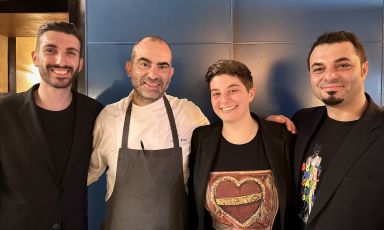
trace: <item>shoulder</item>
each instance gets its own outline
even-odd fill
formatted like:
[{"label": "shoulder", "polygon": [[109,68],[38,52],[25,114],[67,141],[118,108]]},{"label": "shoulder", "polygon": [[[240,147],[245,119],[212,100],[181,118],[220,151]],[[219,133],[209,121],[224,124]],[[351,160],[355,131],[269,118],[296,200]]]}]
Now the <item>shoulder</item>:
[{"label": "shoulder", "polygon": [[258,121],[261,127],[263,134],[270,136],[273,136],[285,139],[289,138],[293,138],[294,135],[290,132],[287,129],[285,124],[278,123],[276,122],[259,119]]},{"label": "shoulder", "polygon": [[77,101],[78,99],[79,104],[81,104],[82,108],[84,108],[89,111],[95,111],[100,112],[100,111],[103,107],[103,105],[101,103],[94,99],[90,97],[80,93],[76,92],[75,91],[76,97]]},{"label": "shoulder", "polygon": [[[8,110],[17,108],[26,100],[28,95],[27,94],[26,92],[21,92],[23,93],[19,93],[11,95],[0,97],[0,111]],[[3,114],[5,113],[0,113]]]},{"label": "shoulder", "polygon": [[304,108],[297,111],[294,116],[299,115],[306,115],[315,114],[325,110],[325,106],[315,106],[317,107]]},{"label": "shoulder", "polygon": [[209,122],[205,115],[203,113],[197,105],[187,99],[181,99],[173,96],[167,95],[166,96],[171,106],[173,112],[177,121],[182,123],[185,124],[189,124],[194,127],[208,124]]},{"label": "shoulder", "polygon": [[196,112],[197,113],[201,113],[201,111],[199,107],[191,101],[185,98],[179,98],[174,96],[166,95],[166,96],[169,101],[172,108],[173,109],[181,110],[186,111]]},{"label": "shoulder", "polygon": [[99,117],[119,117],[124,115],[125,117],[126,110],[128,106],[129,102],[129,98],[127,97],[126,97],[122,99],[121,100],[111,104],[106,105],[104,109],[100,112]]},{"label": "shoulder", "polygon": [[323,114],[326,110],[325,106],[316,106],[318,107],[305,108],[298,111],[293,115],[292,119],[296,125],[296,122],[300,122],[302,120],[312,119],[317,116],[322,116]]},{"label": "shoulder", "polygon": [[196,128],[193,132],[193,136],[196,137],[202,138],[206,136],[211,135],[216,133],[221,132],[222,127],[222,123],[221,122],[217,122],[212,124],[206,125],[204,125]]}]

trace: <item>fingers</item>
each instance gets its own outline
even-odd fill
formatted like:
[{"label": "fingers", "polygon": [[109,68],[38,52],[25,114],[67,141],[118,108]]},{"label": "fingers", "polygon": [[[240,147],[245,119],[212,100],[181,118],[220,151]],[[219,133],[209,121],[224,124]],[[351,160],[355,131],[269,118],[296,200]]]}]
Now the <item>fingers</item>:
[{"label": "fingers", "polygon": [[271,115],[267,117],[266,120],[275,122],[283,124],[287,125],[286,126],[287,130],[294,134],[297,132],[296,127],[292,121],[288,118],[283,115]]}]

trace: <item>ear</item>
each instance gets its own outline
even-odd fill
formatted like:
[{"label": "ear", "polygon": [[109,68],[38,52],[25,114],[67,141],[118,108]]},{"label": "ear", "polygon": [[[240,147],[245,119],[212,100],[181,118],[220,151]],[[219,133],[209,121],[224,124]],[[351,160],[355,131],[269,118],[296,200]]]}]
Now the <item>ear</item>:
[{"label": "ear", "polygon": [[127,61],[125,65],[125,67],[126,73],[128,77],[131,77],[132,69],[132,65],[131,61]]},{"label": "ear", "polygon": [[253,87],[249,90],[248,95],[249,93],[249,102],[250,104],[253,100],[255,96],[256,91],[255,87]]},{"label": "ear", "polygon": [[35,66],[38,67],[38,56],[35,50],[31,52],[32,61]]},{"label": "ear", "polygon": [[78,69],[79,73],[83,68],[84,60],[83,58],[80,58],[79,65],[79,71]]},{"label": "ear", "polygon": [[368,68],[369,64],[368,66],[368,61],[367,61],[363,63],[361,69],[362,75],[362,79],[365,80],[367,76],[368,72]]},{"label": "ear", "polygon": [[174,68],[172,66],[170,69],[170,78],[173,76],[174,72]]}]

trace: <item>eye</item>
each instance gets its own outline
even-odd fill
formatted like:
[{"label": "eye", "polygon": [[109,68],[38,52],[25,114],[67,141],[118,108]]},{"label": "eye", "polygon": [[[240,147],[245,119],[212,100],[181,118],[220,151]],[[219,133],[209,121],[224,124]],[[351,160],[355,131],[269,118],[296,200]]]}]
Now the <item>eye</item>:
[{"label": "eye", "polygon": [[351,66],[351,64],[347,63],[340,63],[338,66],[339,69],[349,69]]},{"label": "eye", "polygon": [[77,56],[78,52],[77,52],[74,50],[69,50],[68,52],[67,50],[67,55],[70,56]]},{"label": "eye", "polygon": [[235,93],[239,91],[238,89],[231,89],[230,88],[229,93]]},{"label": "eye", "polygon": [[158,68],[161,70],[168,70],[169,68],[169,66],[164,64],[165,65],[158,65]]},{"label": "eye", "polygon": [[150,63],[143,61],[138,63],[140,64],[139,65],[143,68],[149,68],[150,67]]},{"label": "eye", "polygon": [[48,54],[54,54],[56,50],[53,48],[47,48],[43,50],[45,51],[44,52]]},{"label": "eye", "polygon": [[315,74],[323,73],[325,69],[324,67],[315,67],[312,69],[312,73],[317,73]]},{"label": "eye", "polygon": [[220,93],[218,92],[211,92],[211,97],[216,97],[220,96]]}]

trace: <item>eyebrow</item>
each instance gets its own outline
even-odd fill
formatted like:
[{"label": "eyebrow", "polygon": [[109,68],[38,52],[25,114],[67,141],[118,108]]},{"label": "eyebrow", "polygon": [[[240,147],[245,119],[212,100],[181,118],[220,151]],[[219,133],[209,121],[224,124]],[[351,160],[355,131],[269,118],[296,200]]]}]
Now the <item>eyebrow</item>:
[{"label": "eyebrow", "polygon": [[338,59],[334,62],[336,63],[344,61],[350,61],[350,59],[346,57],[342,57]]},{"label": "eyebrow", "polygon": [[[232,84],[227,87],[228,88],[237,87],[241,87],[241,85],[239,84]],[[209,91],[219,91],[219,89],[215,88],[213,88]]]},{"label": "eyebrow", "polygon": [[[336,63],[337,63],[345,61],[350,61],[352,60],[346,57],[342,57],[337,59],[333,62]],[[311,68],[318,66],[324,66],[324,65],[323,63],[315,62],[317,63],[313,63],[311,66]]]},{"label": "eyebrow", "polygon": [[[145,61],[146,62],[151,63],[153,62],[148,59],[144,57],[140,57],[137,61]],[[165,65],[169,67],[170,67],[170,64],[167,62],[160,62],[155,65],[162,66],[160,65]]]},{"label": "eyebrow", "polygon": [[[53,48],[57,49],[59,47],[57,45],[53,44],[48,44],[42,47],[45,48]],[[74,51],[79,53],[81,51],[73,47],[68,47],[70,48],[66,48],[66,50]]]}]

